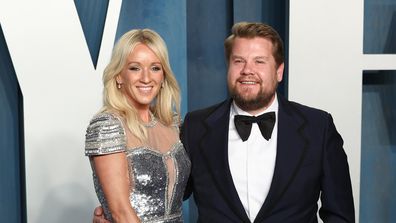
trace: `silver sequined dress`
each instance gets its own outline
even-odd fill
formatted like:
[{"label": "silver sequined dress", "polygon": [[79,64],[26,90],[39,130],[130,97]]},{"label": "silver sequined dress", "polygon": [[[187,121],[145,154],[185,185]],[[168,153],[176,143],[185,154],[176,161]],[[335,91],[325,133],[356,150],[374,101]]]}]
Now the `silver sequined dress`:
[{"label": "silver sequined dress", "polygon": [[126,131],[120,118],[113,114],[106,113],[102,113],[95,116],[91,121],[87,129],[86,138],[85,154],[90,157],[91,164],[95,189],[99,200],[105,212],[106,219],[112,220],[108,205],[96,174],[92,159],[93,156],[124,152],[128,163],[128,167],[130,183],[130,192],[129,199],[131,204],[141,221],[146,223],[163,222],[170,223],[183,222],[182,215],[182,199],[190,171],[191,163],[179,139],[177,125],[169,127],[165,126],[153,119],[151,123],[146,126],[148,135],[148,139],[146,143],[135,143],[139,140],[129,140],[134,138]]}]

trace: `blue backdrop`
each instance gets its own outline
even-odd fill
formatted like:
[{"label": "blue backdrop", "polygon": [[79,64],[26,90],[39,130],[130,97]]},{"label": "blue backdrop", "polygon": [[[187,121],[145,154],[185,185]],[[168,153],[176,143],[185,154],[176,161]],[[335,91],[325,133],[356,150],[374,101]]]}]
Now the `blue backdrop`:
[{"label": "blue backdrop", "polygon": [[363,82],[362,129],[361,167],[360,222],[364,223],[379,222],[388,223],[395,222],[396,218],[396,155],[396,105],[395,101],[396,95],[396,71],[381,71],[364,71]]},{"label": "blue backdrop", "polygon": [[[360,222],[364,223],[377,222],[396,222],[396,121],[396,71],[387,70],[363,71],[362,124],[361,161],[361,177],[360,200],[360,211]],[[396,2],[393,0],[364,0],[364,54],[396,54]]]},{"label": "blue backdrop", "polygon": [[0,211],[1,221],[8,222],[26,222],[25,174],[24,157],[23,115],[23,99],[16,75],[0,23],[0,124]]},{"label": "blue backdrop", "polygon": [[[148,27],[160,33],[168,45],[171,64],[182,89],[182,109],[183,115],[188,111],[200,108],[221,101],[227,97],[226,78],[226,66],[223,50],[223,41],[228,36],[232,24],[239,21],[259,21],[268,23],[276,28],[285,41],[287,58],[288,48],[288,23],[289,1],[235,0],[202,0],[198,1],[176,0],[163,1],[125,0],[122,4],[117,30],[116,39],[129,29]],[[360,202],[360,222],[396,222],[396,196],[396,109],[394,101],[396,96],[396,71],[364,71],[362,118],[362,146],[361,187]],[[23,97],[20,90],[13,65],[0,24],[0,180],[0,214],[2,222],[26,222],[26,212],[23,121]],[[396,54],[396,2],[392,0],[364,0],[364,54]],[[96,67],[109,0],[74,0],[91,57],[93,66]],[[194,205],[186,203],[187,219],[192,222],[196,215]],[[287,68],[285,78],[280,88],[281,93],[287,94]]]}]

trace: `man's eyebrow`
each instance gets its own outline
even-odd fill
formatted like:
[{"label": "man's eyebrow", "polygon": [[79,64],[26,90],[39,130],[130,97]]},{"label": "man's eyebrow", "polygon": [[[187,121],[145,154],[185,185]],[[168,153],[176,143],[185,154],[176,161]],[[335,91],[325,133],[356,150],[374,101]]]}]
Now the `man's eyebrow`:
[{"label": "man's eyebrow", "polygon": [[231,58],[234,59],[243,59],[243,57],[241,56],[235,55],[231,55]]},{"label": "man's eyebrow", "polygon": [[257,56],[253,58],[256,59],[261,59],[268,60],[271,58],[267,56]]}]

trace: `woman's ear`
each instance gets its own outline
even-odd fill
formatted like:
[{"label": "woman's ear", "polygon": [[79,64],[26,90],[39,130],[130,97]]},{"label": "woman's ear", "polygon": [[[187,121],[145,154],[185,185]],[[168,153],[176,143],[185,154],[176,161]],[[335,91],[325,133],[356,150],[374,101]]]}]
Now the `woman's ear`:
[{"label": "woman's ear", "polygon": [[122,79],[120,75],[118,75],[117,74],[116,79],[117,84],[122,84]]}]

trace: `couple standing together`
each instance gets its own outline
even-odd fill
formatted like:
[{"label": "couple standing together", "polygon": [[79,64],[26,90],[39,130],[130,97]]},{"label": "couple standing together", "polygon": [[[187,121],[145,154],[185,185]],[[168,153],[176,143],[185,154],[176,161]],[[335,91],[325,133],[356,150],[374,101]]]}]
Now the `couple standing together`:
[{"label": "couple standing together", "polygon": [[210,223],[245,222],[285,223],[292,222],[304,223],[317,222],[318,199],[322,200],[319,215],[324,222],[354,222],[354,206],[347,157],[343,148],[343,141],[336,129],[329,113],[289,101],[275,92],[283,76],[284,64],[283,42],[277,32],[267,24],[242,22],[234,25],[231,34],[225,41],[225,54],[228,65],[227,81],[230,98],[218,104],[186,115],[179,135],[180,115],[179,110],[180,98],[178,84],[170,68],[166,46],[158,34],[148,29],[130,31],[123,35],[114,48],[111,60],[104,72],[104,107],[91,121],[87,129],[85,154],[89,157],[92,168],[95,188],[102,207],[95,210],[94,222],[182,222],[182,201],[193,194],[198,210],[198,222]]}]

